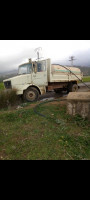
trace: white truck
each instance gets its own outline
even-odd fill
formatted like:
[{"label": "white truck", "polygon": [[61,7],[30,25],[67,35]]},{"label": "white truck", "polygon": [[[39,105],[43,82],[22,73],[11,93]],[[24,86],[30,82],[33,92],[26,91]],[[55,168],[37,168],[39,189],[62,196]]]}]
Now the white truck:
[{"label": "white truck", "polygon": [[52,65],[50,59],[41,60],[33,61],[30,58],[29,61],[30,62],[20,65],[18,69],[18,75],[14,77],[3,81],[6,89],[11,89],[16,88],[17,92],[17,95],[23,95],[23,96],[25,100],[30,102],[38,100],[40,94],[41,95],[46,93],[46,92],[54,90],[56,93],[61,91],[63,90],[64,91],[73,92],[78,90],[78,79],[81,80],[82,80],[82,74],[80,70],[80,69],[73,67],[68,67],[54,64]]}]

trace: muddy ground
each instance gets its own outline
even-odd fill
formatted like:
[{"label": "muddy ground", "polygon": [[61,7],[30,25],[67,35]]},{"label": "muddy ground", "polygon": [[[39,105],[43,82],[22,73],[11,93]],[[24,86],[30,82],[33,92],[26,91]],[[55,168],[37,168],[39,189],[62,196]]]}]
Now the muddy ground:
[{"label": "muddy ground", "polygon": [[[59,93],[58,94],[54,92],[48,92],[45,95],[40,96],[39,100],[43,101],[42,100],[47,100],[47,99],[56,99],[61,97],[66,97],[67,96],[67,92],[61,92],[61,93]],[[89,92],[90,90],[89,88],[90,88],[90,83],[84,83],[87,84],[87,86],[84,85],[83,83],[80,83],[79,86],[80,88],[79,88],[78,92]],[[87,86],[89,86],[87,87]],[[89,88],[88,87],[89,87]]]}]

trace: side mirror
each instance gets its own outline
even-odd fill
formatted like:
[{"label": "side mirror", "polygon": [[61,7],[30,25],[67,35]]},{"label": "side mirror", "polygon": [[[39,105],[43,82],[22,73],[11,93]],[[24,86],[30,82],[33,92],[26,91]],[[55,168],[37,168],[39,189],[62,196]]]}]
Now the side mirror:
[{"label": "side mirror", "polygon": [[33,65],[33,69],[34,73],[37,73],[37,63],[34,63]]}]

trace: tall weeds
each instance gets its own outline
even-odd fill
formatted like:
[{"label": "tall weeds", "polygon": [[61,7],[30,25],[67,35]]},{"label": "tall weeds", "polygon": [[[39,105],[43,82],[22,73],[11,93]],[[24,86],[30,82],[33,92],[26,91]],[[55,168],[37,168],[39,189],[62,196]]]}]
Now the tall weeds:
[{"label": "tall weeds", "polygon": [[12,90],[6,90],[0,91],[0,109],[7,108],[10,106],[12,106],[16,105],[18,100],[18,96],[16,94],[17,91],[14,89]]}]

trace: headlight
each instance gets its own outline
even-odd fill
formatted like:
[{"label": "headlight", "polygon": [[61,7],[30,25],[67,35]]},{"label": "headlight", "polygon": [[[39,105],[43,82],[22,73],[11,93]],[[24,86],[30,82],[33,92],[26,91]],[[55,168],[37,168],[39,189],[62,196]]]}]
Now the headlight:
[{"label": "headlight", "polygon": [[11,85],[11,81],[8,81],[4,82],[4,85],[6,89],[11,89],[12,88]]}]

